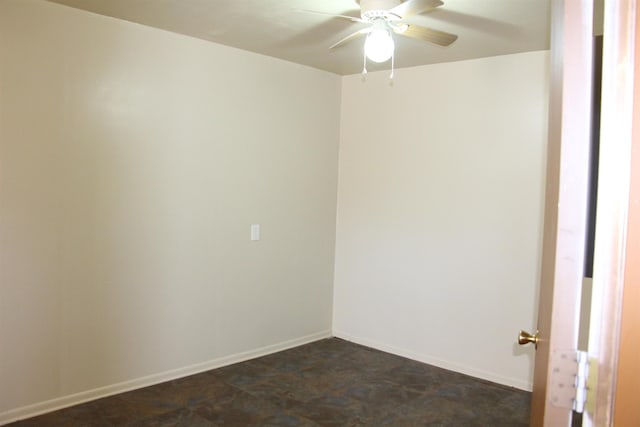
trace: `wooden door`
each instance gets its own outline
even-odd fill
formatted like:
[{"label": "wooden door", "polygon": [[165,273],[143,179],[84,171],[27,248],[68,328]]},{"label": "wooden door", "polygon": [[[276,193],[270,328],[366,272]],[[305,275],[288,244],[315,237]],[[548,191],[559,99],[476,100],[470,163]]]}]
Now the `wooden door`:
[{"label": "wooden door", "polygon": [[[640,262],[627,261],[625,265],[622,310],[620,329],[620,340],[614,410],[613,409],[614,425],[625,426],[640,426],[640,405],[638,405],[637,393],[640,388],[640,370],[638,366],[640,359]],[[640,42],[640,11],[636,6],[634,20],[636,25],[634,44],[635,57],[634,61],[633,120],[629,201],[627,220],[625,260],[640,260],[640,100]]]},{"label": "wooden door", "polygon": [[538,320],[539,341],[535,361],[531,426],[570,426],[572,410],[553,405],[548,394],[550,356],[552,349],[577,349],[580,312],[580,295],[584,273],[584,264],[587,221],[592,102],[593,18],[593,2],[589,0],[554,0],[552,4],[549,125],[543,245]]},{"label": "wooden door", "polygon": [[[634,91],[633,134],[631,161],[631,169],[629,203],[629,211],[627,219],[625,254],[624,286],[620,324],[618,363],[615,385],[615,402],[613,410],[614,425],[623,426],[640,426],[640,407],[637,396],[640,385],[640,370],[638,366],[640,362],[640,263],[631,261],[640,259],[640,106],[640,89],[636,83]],[[636,43],[635,66],[635,82],[640,82],[640,44]],[[640,10],[636,10],[636,22],[640,21]],[[636,41],[640,35],[640,28],[636,27]]]},{"label": "wooden door", "polygon": [[[536,355],[531,426],[570,426],[571,411],[551,404],[549,358],[553,349],[576,349],[584,254],[589,135],[591,118],[592,2],[588,0],[553,0],[551,85],[547,185],[538,326],[540,333],[540,343]],[[631,403],[623,404],[623,394],[615,405],[616,375],[620,378],[626,365],[636,369],[637,353],[631,351],[631,362],[623,357],[630,345],[619,345],[622,306],[636,309],[639,305],[634,298],[638,289],[632,256],[639,248],[637,225],[629,215],[637,215],[638,172],[638,154],[632,157],[633,137],[639,135],[637,113],[640,109],[640,76],[637,70],[636,46],[639,12],[636,0],[613,0],[605,2],[605,21],[603,34],[602,117],[600,138],[598,198],[589,345],[589,356],[597,358],[598,378],[593,391],[596,401],[593,411],[586,415],[583,426],[613,426],[614,409],[620,420],[638,416],[634,387]],[[640,381],[636,375],[626,377],[619,385]],[[618,348],[622,357],[618,366]],[[635,111],[636,127],[632,124]]]}]

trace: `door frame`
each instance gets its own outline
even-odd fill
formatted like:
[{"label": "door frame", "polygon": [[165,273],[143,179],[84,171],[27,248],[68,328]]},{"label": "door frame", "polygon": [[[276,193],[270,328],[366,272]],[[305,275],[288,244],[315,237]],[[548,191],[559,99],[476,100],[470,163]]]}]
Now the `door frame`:
[{"label": "door frame", "polygon": [[636,75],[637,25],[638,13],[636,0],[614,0],[605,2],[603,44],[602,94],[598,195],[593,280],[593,301],[591,311],[589,342],[589,356],[597,359],[597,381],[594,412],[586,414],[584,426],[611,426],[613,422],[620,343],[620,330],[624,298],[626,258],[629,254],[627,245],[634,236],[628,234],[629,208],[629,199],[631,192],[632,154],[634,130],[634,111],[640,111],[640,98],[636,95],[640,81]]}]

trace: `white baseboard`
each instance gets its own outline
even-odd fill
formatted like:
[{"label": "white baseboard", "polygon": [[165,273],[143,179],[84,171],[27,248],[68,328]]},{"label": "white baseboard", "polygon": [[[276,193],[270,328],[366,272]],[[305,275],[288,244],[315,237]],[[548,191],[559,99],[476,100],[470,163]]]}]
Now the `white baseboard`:
[{"label": "white baseboard", "polygon": [[0,426],[13,422],[94,400],[176,379],[218,368],[270,354],[302,345],[333,336],[330,330],[326,330],[317,333],[259,348],[176,369],[147,376],[82,392],[53,399],[14,409],[0,413]]},{"label": "white baseboard", "polygon": [[498,374],[477,369],[430,356],[391,346],[365,338],[356,337],[341,331],[333,330],[333,336],[362,345],[411,359],[442,368],[496,383],[516,388],[521,390],[528,391],[532,391],[532,383],[528,381],[523,381],[518,379],[502,376]]}]

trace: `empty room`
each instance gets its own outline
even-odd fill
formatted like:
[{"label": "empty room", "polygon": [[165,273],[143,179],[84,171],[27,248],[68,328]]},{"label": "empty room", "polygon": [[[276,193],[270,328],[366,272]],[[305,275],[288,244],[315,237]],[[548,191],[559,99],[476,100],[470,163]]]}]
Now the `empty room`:
[{"label": "empty room", "polygon": [[[548,230],[563,229],[561,208],[557,227],[549,227],[549,206],[565,206],[562,191],[549,198],[551,170],[567,170],[554,162],[554,59],[551,0],[404,0],[241,0],[0,0],[0,426],[89,426],[151,425],[176,426],[526,426],[538,410],[535,392],[541,352],[553,362],[540,316],[548,302],[543,291],[547,268],[563,268],[546,246]],[[580,300],[571,310],[579,318]],[[570,421],[572,407],[561,415]]]}]

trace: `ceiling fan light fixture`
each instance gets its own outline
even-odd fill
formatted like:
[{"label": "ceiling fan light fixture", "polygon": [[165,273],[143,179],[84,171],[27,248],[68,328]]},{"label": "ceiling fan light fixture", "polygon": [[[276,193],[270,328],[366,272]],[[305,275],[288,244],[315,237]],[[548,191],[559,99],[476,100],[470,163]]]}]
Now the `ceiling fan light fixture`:
[{"label": "ceiling fan light fixture", "polygon": [[423,13],[430,12],[443,5],[443,0],[355,0],[360,4],[361,18],[351,15],[338,15],[324,12],[305,10],[301,11],[344,19],[364,25],[366,26],[348,35],[332,45],[330,49],[339,47],[366,34],[363,52],[363,74],[367,73],[367,60],[381,64],[391,59],[392,77],[394,68],[395,56],[394,35],[416,39],[445,47],[451,45],[458,37],[457,35],[413,24],[406,23],[406,19]]},{"label": "ceiling fan light fixture", "polygon": [[365,53],[368,59],[377,63],[382,63],[388,61],[393,55],[395,47],[393,39],[388,28],[384,27],[374,27],[372,31],[369,33],[365,42]]}]

